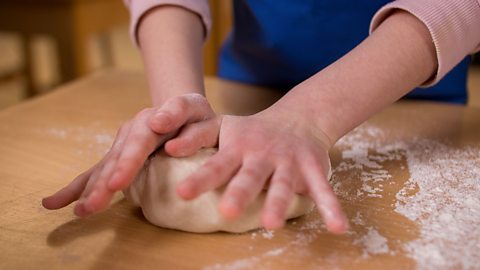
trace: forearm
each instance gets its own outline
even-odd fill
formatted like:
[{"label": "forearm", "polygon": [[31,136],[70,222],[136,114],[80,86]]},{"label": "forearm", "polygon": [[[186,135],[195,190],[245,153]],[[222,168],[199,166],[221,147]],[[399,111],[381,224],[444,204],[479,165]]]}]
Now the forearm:
[{"label": "forearm", "polygon": [[413,16],[405,12],[397,12],[386,19],[378,29],[358,46],[342,58],[297,86],[274,105],[275,109],[285,110],[298,119],[306,119],[311,126],[321,130],[329,137],[331,145],[345,134],[391,103],[397,100],[414,88],[426,81],[433,75],[437,65],[434,46],[427,28]]},{"label": "forearm", "polygon": [[202,63],[202,50],[204,35],[204,31],[202,23],[199,17],[194,13],[180,7],[172,6],[160,6],[150,11],[145,15],[139,26],[138,36],[152,100],[154,106],[159,106],[166,100],[171,97],[188,93],[204,93]]}]

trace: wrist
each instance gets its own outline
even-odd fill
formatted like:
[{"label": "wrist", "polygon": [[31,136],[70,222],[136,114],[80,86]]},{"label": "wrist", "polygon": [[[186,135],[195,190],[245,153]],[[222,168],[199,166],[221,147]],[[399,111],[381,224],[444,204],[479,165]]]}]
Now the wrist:
[{"label": "wrist", "polygon": [[302,138],[308,138],[313,140],[323,148],[328,151],[333,146],[335,142],[325,130],[311,119],[311,117],[304,111],[299,109],[299,107],[284,101],[285,100],[281,100],[276,103],[265,110],[253,116],[261,117],[270,123],[276,126],[282,127],[283,129],[293,133]]},{"label": "wrist", "polygon": [[150,88],[150,93],[153,107],[160,107],[167,101],[172,98],[185,95],[192,94],[197,94],[201,95],[205,97],[205,92],[204,94],[203,88],[196,88],[192,89],[188,88],[181,88],[176,86],[167,88],[165,87],[159,86],[156,88]]}]

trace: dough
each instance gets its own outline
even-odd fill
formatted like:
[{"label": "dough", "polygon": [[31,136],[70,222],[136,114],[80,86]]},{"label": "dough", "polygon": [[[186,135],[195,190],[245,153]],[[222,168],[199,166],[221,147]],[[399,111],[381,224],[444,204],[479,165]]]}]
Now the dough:
[{"label": "dough", "polygon": [[[240,233],[261,227],[260,216],[266,195],[264,191],[249,207],[239,219],[232,221],[225,220],[221,215],[218,209],[218,204],[224,189],[222,188],[205,193],[191,201],[185,201],[178,196],[175,190],[177,184],[191,174],[205,162],[209,157],[215,153],[216,149],[203,149],[193,156],[185,158],[174,158],[166,155],[163,151],[159,151],[149,158],[131,185],[123,192],[127,199],[137,206],[141,207],[144,215],[148,221],[161,227],[191,232],[202,233],[221,231]],[[296,194],[288,210],[288,218],[298,217],[310,211],[313,207],[312,201],[307,197]]]}]

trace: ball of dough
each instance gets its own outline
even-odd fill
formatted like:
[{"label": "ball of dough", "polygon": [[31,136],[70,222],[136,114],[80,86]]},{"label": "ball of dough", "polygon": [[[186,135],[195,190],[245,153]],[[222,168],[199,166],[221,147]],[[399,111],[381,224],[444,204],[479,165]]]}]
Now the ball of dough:
[{"label": "ball of dough", "polygon": [[[136,206],[140,206],[146,219],[157,226],[191,232],[202,233],[221,231],[240,233],[261,227],[260,217],[266,196],[266,192],[262,192],[254,202],[249,206],[241,217],[234,221],[230,221],[223,218],[218,209],[218,205],[224,188],[220,188],[203,194],[191,201],[186,201],[180,198],[175,191],[177,184],[195,171],[212,155],[216,153],[216,149],[203,149],[193,156],[182,158],[174,158],[166,155],[163,151],[159,151],[149,158],[131,185],[124,192],[125,197]],[[298,217],[310,211],[313,207],[312,201],[307,197],[296,194],[288,210],[288,218]]]}]

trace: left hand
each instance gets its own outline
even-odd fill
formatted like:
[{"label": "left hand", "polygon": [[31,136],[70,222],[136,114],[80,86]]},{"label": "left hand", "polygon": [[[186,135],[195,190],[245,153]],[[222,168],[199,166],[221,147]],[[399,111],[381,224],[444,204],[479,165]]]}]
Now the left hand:
[{"label": "left hand", "polygon": [[219,151],[213,156],[198,170],[177,186],[177,192],[183,199],[192,199],[207,191],[228,184],[218,207],[225,218],[234,219],[240,216],[246,208],[260,193],[269,182],[267,197],[262,213],[262,224],[268,229],[280,228],[284,225],[287,209],[295,193],[301,193],[310,196],[316,204],[324,220],[329,231],[336,233],[344,233],[348,227],[348,222],[339,202],[329,184],[327,177],[330,164],[328,153],[330,145],[328,138],[320,131],[313,131],[307,123],[302,123],[302,119],[290,119],[296,117],[282,117],[282,113],[270,113],[265,111],[251,116],[223,116],[219,138]]}]

